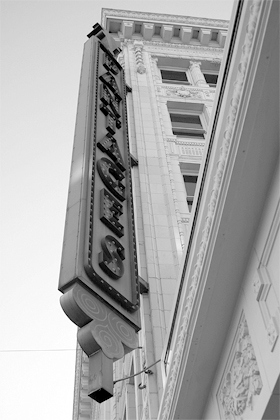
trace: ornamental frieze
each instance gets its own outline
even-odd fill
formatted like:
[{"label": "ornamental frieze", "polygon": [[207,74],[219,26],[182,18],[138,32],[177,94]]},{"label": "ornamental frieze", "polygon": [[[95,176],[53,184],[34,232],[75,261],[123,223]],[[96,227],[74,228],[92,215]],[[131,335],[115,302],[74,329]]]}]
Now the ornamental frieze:
[{"label": "ornamental frieze", "polygon": [[181,145],[186,146],[186,145],[190,146],[199,147],[203,147],[205,146],[205,142],[190,141],[186,139],[184,140],[178,140],[176,136],[172,137],[167,137],[165,138],[167,142],[173,142],[177,144],[177,145]]},{"label": "ornamental frieze", "polygon": [[[221,63],[223,55],[223,51],[221,48],[209,47],[198,45],[180,44],[182,43],[167,43],[159,41],[147,41],[141,38],[141,41],[145,47],[146,50],[150,52],[157,51],[156,55],[161,55],[165,57],[172,57],[173,55],[177,58],[202,58],[205,60],[212,60],[216,63]],[[126,45],[132,46],[136,40],[130,39],[126,39]],[[162,50],[161,54],[157,52]],[[180,52],[177,50],[181,50]]]},{"label": "ornamental frieze", "polygon": [[167,137],[165,140],[169,143],[168,149],[170,154],[179,154],[182,158],[186,158],[198,160],[201,160],[203,154],[205,143],[193,141],[185,140],[177,140],[176,137]]},{"label": "ornamental frieze", "polygon": [[253,406],[254,400],[261,392],[263,385],[254,349],[245,317],[243,315],[238,327],[237,338],[230,357],[230,361],[224,374],[221,386],[218,393],[218,402],[220,410],[220,418],[227,420],[242,420],[244,414],[247,409],[253,410]]},{"label": "ornamental frieze", "polygon": [[160,86],[157,86],[157,90],[161,95],[170,97],[171,96],[179,97],[184,98],[189,98],[189,99],[193,98],[203,100],[214,100],[216,89],[202,88],[181,86],[175,85],[177,86],[171,85],[169,86],[165,84],[161,84]]}]

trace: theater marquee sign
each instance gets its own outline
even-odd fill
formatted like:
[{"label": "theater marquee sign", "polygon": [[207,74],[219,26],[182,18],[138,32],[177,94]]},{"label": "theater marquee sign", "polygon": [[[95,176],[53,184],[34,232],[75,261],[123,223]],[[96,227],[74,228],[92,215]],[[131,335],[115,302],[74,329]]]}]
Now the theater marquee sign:
[{"label": "theater marquee sign", "polygon": [[113,395],[113,361],[123,357],[125,352],[133,350],[138,344],[136,332],[140,329],[139,304],[139,291],[132,193],[130,152],[129,151],[126,106],[126,88],[123,69],[115,59],[116,50],[112,39],[97,23],[85,45],[82,67],[68,201],[59,285],[59,290],[64,293],[61,299],[62,308],[70,319],[80,327],[78,334],[78,342],[89,357],[89,395],[100,403]]}]

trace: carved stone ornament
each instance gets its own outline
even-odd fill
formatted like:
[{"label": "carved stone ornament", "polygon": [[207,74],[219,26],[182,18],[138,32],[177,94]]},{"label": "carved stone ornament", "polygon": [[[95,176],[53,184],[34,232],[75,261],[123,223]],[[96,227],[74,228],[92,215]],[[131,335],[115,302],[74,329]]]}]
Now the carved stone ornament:
[{"label": "carved stone ornament", "polygon": [[[220,48],[199,46],[179,44],[170,43],[166,43],[162,41],[148,41],[142,40],[143,44],[148,52],[159,57],[170,57],[188,59],[200,60],[204,60],[217,63],[221,63],[223,55],[223,50]],[[128,42],[132,42],[130,39]]]},{"label": "carved stone ornament", "polygon": [[[191,90],[183,87],[179,87],[181,88],[177,89],[173,92],[172,93],[178,96],[187,98],[188,97],[194,97],[199,98],[201,99],[203,95],[202,92],[198,91]],[[171,94],[170,90],[166,95]]]},{"label": "carved stone ornament", "polygon": [[277,322],[275,318],[276,317],[271,317],[267,327],[267,332],[270,348],[272,352],[274,348],[278,338],[279,334]]},{"label": "carved stone ornament", "polygon": [[135,43],[142,44],[146,51],[153,57],[176,58],[176,59],[180,58],[185,59],[209,61],[216,64],[218,67],[221,63],[223,56],[223,49],[214,47],[210,47],[193,45],[178,44],[170,43],[166,43],[162,41],[152,41],[127,39],[126,44],[129,49],[134,49]]},{"label": "carved stone ornament", "polygon": [[257,302],[258,300],[259,302],[261,294],[264,286],[261,280],[260,276],[257,275],[254,280],[253,283],[253,287]]},{"label": "carved stone ornament", "polygon": [[198,96],[201,94],[192,95],[189,90],[181,89],[177,89],[175,93],[174,91],[175,94],[179,96],[184,97]]},{"label": "carved stone ornament", "polygon": [[200,275],[209,237],[221,185],[224,175],[228,153],[232,138],[232,134],[239,103],[249,59],[250,53],[255,36],[256,23],[258,18],[261,4],[261,0],[254,0],[252,4],[246,30],[246,34],[242,50],[237,77],[229,111],[227,118],[227,124],[226,129],[223,135],[223,142],[210,200],[202,238],[197,256],[194,273],[191,279],[190,291],[183,303],[183,315],[180,321],[177,338],[174,349],[174,355],[172,358],[172,363],[169,374],[164,397],[164,403],[161,412],[161,420],[168,420],[170,417],[170,411],[176,385],[181,366],[181,362],[185,345],[188,335],[188,330],[197,291],[198,290]]},{"label": "carved stone ornament", "polygon": [[146,72],[146,67],[145,69],[142,53],[143,47],[143,43],[139,41],[135,41],[134,44],[135,57],[136,61],[137,71],[138,73],[142,74]]},{"label": "carved stone ornament", "polygon": [[118,59],[119,64],[121,65],[124,70],[125,70],[125,60],[123,52],[121,52],[118,56],[117,61]]},{"label": "carved stone ornament", "polygon": [[254,396],[259,395],[263,386],[256,358],[249,333],[248,326],[246,321],[243,317],[238,329],[238,335],[234,350],[231,363],[225,374],[218,396],[220,410],[222,411],[221,416],[222,419],[231,420],[238,420],[243,418],[242,416],[247,408],[253,409],[253,402]]},{"label": "carved stone ornament", "polygon": [[144,416],[145,420],[149,420],[150,416],[149,418],[149,408],[148,401],[147,399],[146,404],[144,408],[144,414],[145,412]]},{"label": "carved stone ornament", "polygon": [[273,275],[271,275],[269,267],[269,261],[277,240],[277,236],[279,231],[280,219],[280,206],[279,202],[275,209],[275,212],[273,216],[272,221],[262,254],[260,262],[252,284],[254,292],[266,331],[269,345],[271,352],[273,352],[279,335],[279,309],[277,288],[274,288],[272,284]]},{"label": "carved stone ornament", "polygon": [[171,96],[175,96],[183,98],[193,98],[205,100],[210,99],[214,99],[215,92],[215,88],[211,89],[200,88],[196,87],[176,86],[177,87],[171,86],[167,86],[159,85],[161,86],[157,86],[157,90],[161,95],[170,97]]}]

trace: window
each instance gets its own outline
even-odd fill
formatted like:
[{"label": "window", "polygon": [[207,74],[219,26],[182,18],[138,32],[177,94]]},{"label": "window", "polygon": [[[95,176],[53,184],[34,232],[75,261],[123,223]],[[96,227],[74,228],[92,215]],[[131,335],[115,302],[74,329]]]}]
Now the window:
[{"label": "window", "polygon": [[187,200],[189,211],[190,212],[191,212],[194,198],[197,181],[198,177],[197,176],[187,175],[183,175],[184,182],[186,190],[187,196]]},{"label": "window", "polygon": [[161,72],[162,80],[164,83],[170,83],[175,84],[173,83],[182,84],[189,84],[186,72],[182,71],[168,70],[163,70],[162,68]]},{"label": "window", "polygon": [[216,87],[218,78],[218,74],[216,74],[204,73],[204,76],[207,83],[212,87]]},{"label": "window", "polygon": [[201,165],[193,163],[187,162],[180,162],[181,173],[182,173],[184,183],[186,192],[186,199],[188,206],[189,212],[193,211],[192,210],[194,199],[196,188],[198,177],[200,166]]},{"label": "window", "polygon": [[173,134],[177,136],[183,137],[187,137],[204,139],[205,130],[203,128],[201,121],[200,116],[195,114],[175,113],[170,113],[170,117],[171,121]]}]

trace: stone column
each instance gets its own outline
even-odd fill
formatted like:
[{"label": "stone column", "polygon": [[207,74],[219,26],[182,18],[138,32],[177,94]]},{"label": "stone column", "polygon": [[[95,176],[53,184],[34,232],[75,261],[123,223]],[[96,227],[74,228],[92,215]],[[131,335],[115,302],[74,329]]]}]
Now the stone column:
[{"label": "stone column", "polygon": [[189,67],[195,86],[208,87],[209,87],[202,72],[200,68],[201,62],[190,61],[190,67]]}]

